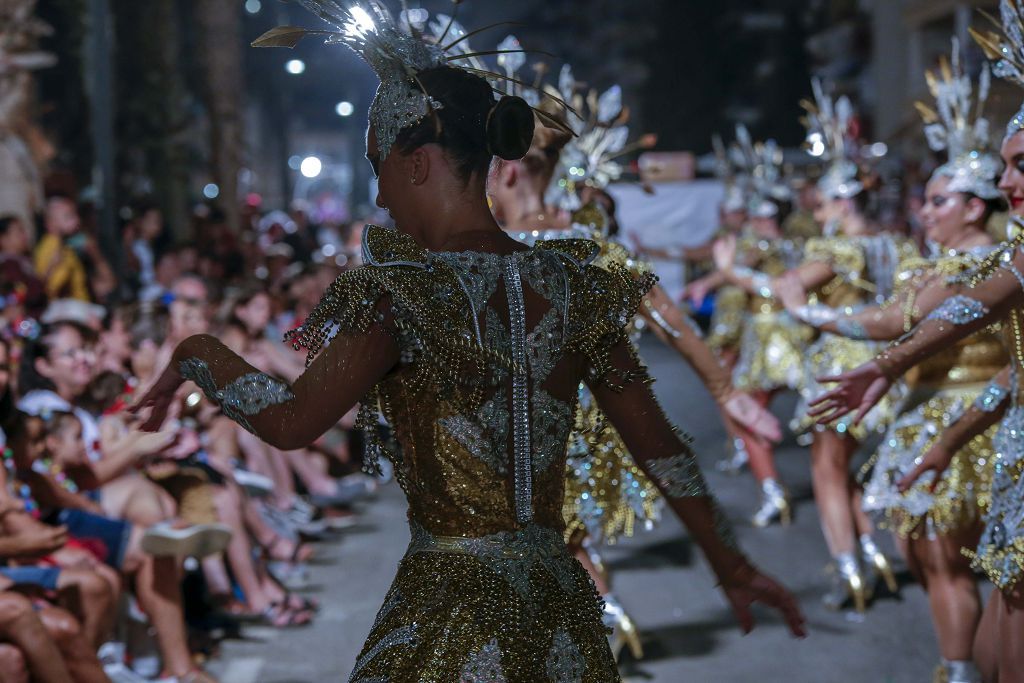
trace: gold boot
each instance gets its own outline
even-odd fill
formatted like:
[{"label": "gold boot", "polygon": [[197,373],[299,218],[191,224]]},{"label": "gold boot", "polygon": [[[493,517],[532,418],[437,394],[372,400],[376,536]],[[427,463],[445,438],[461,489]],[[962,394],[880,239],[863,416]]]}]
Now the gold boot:
[{"label": "gold boot", "polygon": [[831,590],[824,596],[822,600],[826,607],[835,611],[841,610],[845,605],[852,603],[853,607],[857,613],[862,614],[867,610],[868,592],[865,578],[855,555],[851,553],[845,553],[835,557],[835,573]]},{"label": "gold boot", "polygon": [[762,503],[751,519],[752,524],[758,528],[766,528],[778,520],[784,527],[792,523],[792,511],[786,490],[774,478],[766,478],[761,484]]},{"label": "gold boot", "polygon": [[888,558],[884,555],[870,535],[865,534],[860,537],[861,556],[865,566],[869,566],[881,577],[890,593],[898,596],[899,586]]},{"label": "gold boot", "polygon": [[614,657],[618,661],[623,650],[626,646],[635,660],[641,660],[644,654],[638,629],[635,623],[615,597],[611,593],[603,596],[605,604],[603,621],[605,625],[613,629],[610,639],[610,643]]}]

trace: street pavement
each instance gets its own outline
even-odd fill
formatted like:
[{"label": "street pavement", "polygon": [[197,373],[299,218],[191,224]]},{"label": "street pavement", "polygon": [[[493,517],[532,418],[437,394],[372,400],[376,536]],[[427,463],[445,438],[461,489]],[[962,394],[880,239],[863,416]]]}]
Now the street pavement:
[{"label": "street pavement", "polygon": [[[865,616],[827,611],[819,602],[829,582],[825,570],[828,559],[811,495],[807,451],[789,438],[778,450],[778,466],[796,501],[796,516],[792,526],[757,530],[746,521],[759,503],[756,487],[749,474],[729,478],[714,471],[714,464],[723,454],[725,439],[713,402],[689,368],[656,341],[645,339],[640,349],[658,382],[654,386],[668,415],[695,438],[695,446],[710,483],[735,526],[742,546],[755,562],[786,584],[798,597],[808,617],[810,636],[802,641],[793,640],[775,615],[761,609],[754,633],[742,636],[705,563],[675,518],[666,518],[658,527],[603,551],[613,573],[614,591],[641,628],[646,657],[639,662],[623,661],[626,682],[679,683],[729,682],[784,683],[927,683],[939,658],[922,589],[901,573],[901,596],[880,595]],[[362,525],[318,546],[309,594],[323,605],[314,626],[291,630],[247,626],[242,639],[225,641],[221,655],[209,668],[225,683],[321,683],[346,680],[408,541],[403,496],[393,483],[363,510]],[[785,422],[791,417],[794,401],[782,396],[772,408]],[[889,537],[879,532],[884,547],[893,550]]]}]

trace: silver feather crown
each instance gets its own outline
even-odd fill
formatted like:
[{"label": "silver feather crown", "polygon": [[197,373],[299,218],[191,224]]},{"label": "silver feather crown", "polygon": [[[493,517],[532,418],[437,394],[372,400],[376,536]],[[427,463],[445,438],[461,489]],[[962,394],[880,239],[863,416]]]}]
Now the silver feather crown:
[{"label": "silver feather crown", "polygon": [[783,151],[774,139],[755,143],[747,128],[740,123],[736,128],[736,141],[732,148],[732,158],[735,165],[749,181],[748,209],[751,216],[769,218],[777,214],[778,208],[775,202],[788,201],[792,198],[792,192],[784,177],[783,168]]},{"label": "silver feather crown", "polygon": [[852,198],[865,189],[858,179],[858,167],[854,160],[854,147],[848,137],[854,116],[853,106],[847,97],[843,96],[834,101],[825,92],[822,82],[815,78],[812,82],[814,102],[805,100],[801,104],[808,113],[804,122],[808,130],[808,143],[816,145],[821,144],[823,151],[822,157],[828,165],[818,184],[819,189],[828,199]]},{"label": "silver feather crown", "polygon": [[748,206],[747,186],[749,185],[749,178],[745,175],[740,175],[732,162],[729,151],[720,135],[715,134],[712,139],[712,146],[715,159],[714,166],[714,173],[717,179],[724,185],[725,193],[721,205],[722,210],[728,213],[747,210]]},{"label": "silver feather crown", "polygon": [[579,190],[586,186],[602,189],[621,178],[624,172],[622,157],[641,149],[650,149],[656,142],[656,136],[645,135],[631,143],[629,139],[630,131],[628,125],[631,111],[623,104],[621,87],[615,84],[600,94],[596,89],[588,89],[576,79],[570,66],[565,64],[559,73],[558,94],[579,116],[570,117],[569,125],[575,135],[564,148],[547,196],[547,202],[571,211],[580,208]]},{"label": "silver feather crown", "polygon": [[[380,158],[386,158],[401,131],[418,123],[444,106],[426,91],[418,77],[419,72],[440,67],[458,68],[492,81],[506,79],[502,74],[486,70],[480,57],[496,52],[471,52],[467,40],[474,34],[466,31],[453,17],[438,15],[430,25],[430,34],[421,33],[407,21],[397,19],[380,0],[294,0],[331,26],[331,30],[314,30],[291,26],[283,26],[270,30],[252,43],[256,47],[295,47],[305,36],[323,36],[327,44],[344,44],[369,63],[381,82],[369,111],[369,120],[377,134]],[[521,53],[521,48],[507,51]]]},{"label": "silver feather crown", "polygon": [[[994,75],[1024,88],[1024,3],[1020,0],[1000,0],[1000,22],[992,21],[1001,29],[1000,33],[989,31],[984,33],[971,28],[969,33],[982,48],[987,58],[994,61],[993,71]],[[1024,105],[1010,120],[1007,126],[1004,140],[1024,130]]]},{"label": "silver feather crown", "polygon": [[948,189],[954,192],[966,192],[985,199],[996,199],[1002,196],[995,183],[1001,167],[1000,161],[990,152],[989,123],[983,112],[991,87],[991,72],[986,64],[981,70],[976,91],[971,78],[964,71],[961,59],[959,40],[953,38],[951,59],[942,58],[937,72],[926,71],[927,84],[936,104],[935,109],[918,101],[916,106],[925,123],[925,133],[930,148],[937,152],[947,152],[949,160],[935,171],[935,175],[950,178]]}]

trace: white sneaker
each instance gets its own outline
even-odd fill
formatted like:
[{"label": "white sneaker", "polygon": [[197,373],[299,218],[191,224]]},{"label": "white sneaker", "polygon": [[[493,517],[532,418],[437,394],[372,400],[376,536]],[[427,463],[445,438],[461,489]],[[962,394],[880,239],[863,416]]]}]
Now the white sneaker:
[{"label": "white sneaker", "polygon": [[104,664],[103,669],[106,676],[110,679],[111,683],[148,683],[149,679],[144,678],[135,672],[123,663],[114,663],[112,664]]},{"label": "white sneaker", "polygon": [[147,529],[141,541],[142,550],[148,554],[159,557],[164,556],[203,558],[223,551],[230,541],[232,532],[230,528],[222,524],[202,524],[192,525],[182,528],[175,528],[168,522],[161,522]]},{"label": "white sneaker", "polygon": [[274,491],[274,483],[272,479],[263,475],[243,469],[235,469],[233,473],[233,477],[236,483],[244,489],[249,496],[260,497],[268,495]]}]

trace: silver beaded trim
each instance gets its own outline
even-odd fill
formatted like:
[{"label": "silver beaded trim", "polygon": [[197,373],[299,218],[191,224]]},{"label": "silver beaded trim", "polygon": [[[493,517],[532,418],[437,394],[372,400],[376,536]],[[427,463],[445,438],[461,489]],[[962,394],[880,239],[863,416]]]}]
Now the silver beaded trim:
[{"label": "silver beaded trim", "polygon": [[1009,389],[995,382],[989,384],[975,400],[973,406],[980,411],[988,413],[996,411],[1009,395]]},{"label": "silver beaded trim", "polygon": [[200,387],[208,398],[218,404],[225,415],[250,432],[255,432],[246,417],[256,415],[271,406],[285,403],[295,398],[288,384],[262,373],[249,373],[234,380],[222,389],[218,388],[207,363],[202,359],[193,357],[180,362],[179,371],[182,377],[193,382]]},{"label": "silver beaded trim", "polygon": [[662,487],[667,496],[674,498],[706,496],[709,492],[705,480],[694,456],[688,453],[651,460],[648,464],[648,471]]},{"label": "silver beaded trim", "polygon": [[416,630],[417,632],[417,624],[399,627],[382,638],[369,650],[359,657],[350,677],[350,681],[355,681],[359,672],[386,649],[402,645],[415,647],[417,643]]},{"label": "silver beaded trim", "polygon": [[833,308],[820,304],[808,305],[801,306],[794,311],[794,315],[802,321],[814,327],[819,327],[828,323],[835,322],[839,317],[839,313]]},{"label": "silver beaded trim", "polygon": [[870,338],[865,326],[860,322],[854,319],[845,317],[841,317],[836,322],[836,329],[839,334],[847,338],[855,340],[866,340]]},{"label": "silver beaded trim", "polygon": [[950,322],[956,325],[966,325],[983,317],[990,311],[983,303],[973,298],[962,295],[955,295],[945,300],[927,316],[926,320],[940,320]]},{"label": "silver beaded trim", "polygon": [[517,521],[522,524],[529,523],[533,518],[532,501],[532,463],[529,396],[527,370],[525,301],[518,261],[514,255],[507,258],[505,264],[505,282],[509,306],[511,335],[511,351],[515,368],[512,377],[512,402],[515,508]]}]

